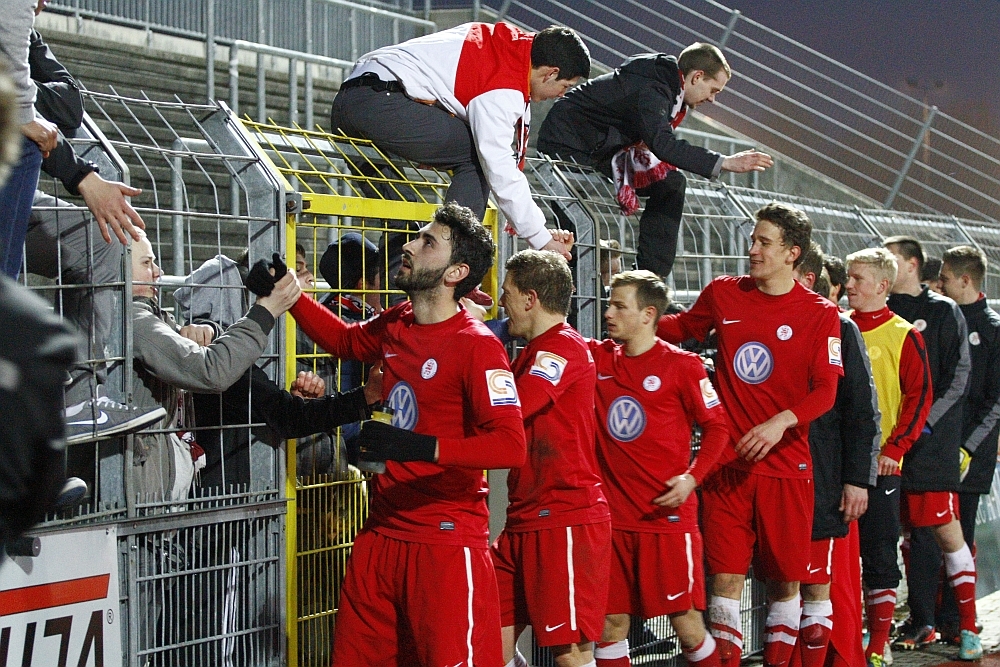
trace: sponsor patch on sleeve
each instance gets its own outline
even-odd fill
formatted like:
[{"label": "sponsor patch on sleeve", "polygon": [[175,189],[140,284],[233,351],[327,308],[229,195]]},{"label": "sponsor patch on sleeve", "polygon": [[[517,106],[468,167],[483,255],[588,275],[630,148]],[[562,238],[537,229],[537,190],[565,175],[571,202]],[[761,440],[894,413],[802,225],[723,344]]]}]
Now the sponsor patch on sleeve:
[{"label": "sponsor patch on sleeve", "polygon": [[535,360],[529,371],[529,375],[540,377],[548,381],[555,386],[559,384],[567,363],[566,359],[551,352],[542,350],[537,353]]},{"label": "sponsor patch on sleeve", "polygon": [[828,337],[828,354],[829,364],[841,367],[843,368],[841,348],[841,339],[838,337]]},{"label": "sponsor patch on sleeve", "polygon": [[705,377],[700,380],[700,387],[703,400],[706,408],[712,408],[720,405],[720,400],[716,391],[709,378]]},{"label": "sponsor patch on sleeve", "polygon": [[511,371],[504,369],[492,369],[486,371],[486,380],[491,406],[512,405],[520,405],[513,374]]}]

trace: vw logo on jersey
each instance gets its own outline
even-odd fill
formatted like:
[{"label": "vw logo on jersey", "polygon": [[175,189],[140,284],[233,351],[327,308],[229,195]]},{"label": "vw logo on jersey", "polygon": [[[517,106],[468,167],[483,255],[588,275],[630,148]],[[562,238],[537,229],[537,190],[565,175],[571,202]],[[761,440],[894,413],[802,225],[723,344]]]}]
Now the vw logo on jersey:
[{"label": "vw logo on jersey", "polygon": [[621,396],[612,403],[608,411],[607,422],[607,427],[612,436],[622,442],[629,442],[637,438],[643,433],[646,423],[646,416],[640,403],[630,396]]},{"label": "vw logo on jersey", "polygon": [[410,385],[404,381],[400,381],[392,388],[387,400],[388,405],[393,408],[394,412],[391,425],[408,430],[413,430],[418,420],[418,407],[414,391]]},{"label": "vw logo on jersey", "polygon": [[736,352],[733,363],[734,369],[739,378],[749,384],[759,384],[767,380],[773,370],[774,364],[773,356],[768,348],[762,343],[751,341],[741,346]]}]

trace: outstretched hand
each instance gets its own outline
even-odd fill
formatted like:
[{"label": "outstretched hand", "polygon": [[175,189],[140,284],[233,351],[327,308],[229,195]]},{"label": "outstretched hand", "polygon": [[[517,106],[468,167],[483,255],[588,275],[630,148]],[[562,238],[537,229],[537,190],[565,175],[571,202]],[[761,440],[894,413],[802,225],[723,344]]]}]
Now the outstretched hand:
[{"label": "outstretched hand", "polygon": [[273,253],[271,262],[261,259],[254,263],[249,272],[245,282],[246,286],[251,292],[260,297],[269,296],[276,285],[284,276],[289,271],[278,253]]},{"label": "outstretched hand", "polygon": [[140,195],[142,191],[119,182],[107,181],[95,172],[91,172],[78,184],[78,189],[99,227],[102,236],[106,243],[111,243],[110,228],[123,246],[127,244],[126,233],[138,242],[140,235],[136,228],[145,230],[145,224],[140,215],[125,198]]},{"label": "outstretched hand", "polygon": [[325,394],[326,385],[323,378],[310,371],[300,371],[289,389],[289,393],[295,396],[307,399],[322,398]]},{"label": "outstretched hand", "polygon": [[752,171],[762,172],[774,165],[772,157],[768,154],[752,150],[747,150],[724,158],[722,166],[722,170],[736,173],[744,173]]}]

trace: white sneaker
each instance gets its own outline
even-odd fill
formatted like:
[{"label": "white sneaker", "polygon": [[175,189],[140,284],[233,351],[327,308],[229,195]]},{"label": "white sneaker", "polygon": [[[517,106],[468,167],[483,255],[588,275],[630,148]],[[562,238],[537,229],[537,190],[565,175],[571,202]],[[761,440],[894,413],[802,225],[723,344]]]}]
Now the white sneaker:
[{"label": "white sneaker", "polygon": [[130,407],[112,400],[103,395],[103,391],[99,386],[98,397],[66,408],[63,413],[66,423],[66,444],[77,444],[95,441],[139,430],[165,417],[167,413],[163,407],[147,408]]}]

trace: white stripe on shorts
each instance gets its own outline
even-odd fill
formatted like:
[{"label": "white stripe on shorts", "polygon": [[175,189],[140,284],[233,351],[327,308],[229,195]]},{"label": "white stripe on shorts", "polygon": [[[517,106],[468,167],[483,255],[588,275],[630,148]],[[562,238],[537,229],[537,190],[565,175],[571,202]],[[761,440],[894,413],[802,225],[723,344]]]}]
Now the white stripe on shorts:
[{"label": "white stripe on shorts", "polygon": [[570,629],[576,631],[577,629],[577,623],[575,601],[575,575],[573,555],[573,544],[572,527],[566,527],[567,543],[567,559],[568,581],[569,604],[570,618]]},{"label": "white stripe on shorts", "polygon": [[827,557],[826,575],[832,576],[832,558],[834,546],[834,538],[829,538],[829,547]]},{"label": "white stripe on shorts", "polygon": [[467,609],[468,619],[467,644],[468,655],[467,658],[468,667],[473,667],[473,638],[474,620],[473,609],[474,587],[471,558],[471,552],[469,547],[464,547],[464,551],[468,591]]},{"label": "white stripe on shorts", "polygon": [[694,582],[694,570],[693,551],[691,533],[685,533],[686,552],[687,564],[687,570],[689,582],[688,593],[691,594],[693,590]]}]

